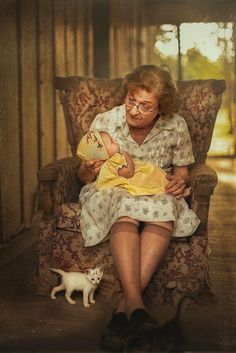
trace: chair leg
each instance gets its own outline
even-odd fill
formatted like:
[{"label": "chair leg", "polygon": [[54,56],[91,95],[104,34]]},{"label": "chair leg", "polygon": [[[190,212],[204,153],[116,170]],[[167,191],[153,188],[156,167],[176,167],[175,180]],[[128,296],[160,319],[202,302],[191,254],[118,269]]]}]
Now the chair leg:
[{"label": "chair leg", "polygon": [[53,255],[52,242],[55,226],[54,222],[52,220],[46,221],[41,218],[39,226],[39,237],[37,266],[35,278],[36,286],[36,295],[49,295],[52,286],[56,284],[56,276],[50,271],[50,267],[52,267]]}]

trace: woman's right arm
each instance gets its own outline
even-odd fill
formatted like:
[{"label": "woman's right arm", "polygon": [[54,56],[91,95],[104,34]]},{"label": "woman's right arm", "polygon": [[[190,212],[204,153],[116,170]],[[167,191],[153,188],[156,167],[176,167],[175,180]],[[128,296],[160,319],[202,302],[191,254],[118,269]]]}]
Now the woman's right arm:
[{"label": "woman's right arm", "polygon": [[89,161],[81,161],[81,163],[78,170],[78,174],[79,178],[84,184],[88,184],[94,181],[96,178],[99,172],[104,161],[91,160]]}]

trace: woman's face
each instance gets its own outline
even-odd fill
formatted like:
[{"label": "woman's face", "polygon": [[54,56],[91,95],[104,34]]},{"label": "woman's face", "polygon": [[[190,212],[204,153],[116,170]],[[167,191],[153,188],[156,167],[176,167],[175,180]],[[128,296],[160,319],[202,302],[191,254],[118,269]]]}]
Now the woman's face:
[{"label": "woman's face", "polygon": [[143,128],[152,127],[155,120],[158,114],[158,101],[156,97],[153,92],[148,92],[145,90],[140,89],[135,91],[128,91],[125,101],[126,107],[126,120],[128,125],[134,127],[139,128]]}]

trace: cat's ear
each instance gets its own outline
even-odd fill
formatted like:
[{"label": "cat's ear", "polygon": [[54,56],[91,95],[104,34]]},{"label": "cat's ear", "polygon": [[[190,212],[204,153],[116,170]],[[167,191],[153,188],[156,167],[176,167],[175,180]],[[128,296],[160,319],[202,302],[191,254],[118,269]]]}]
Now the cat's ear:
[{"label": "cat's ear", "polygon": [[100,266],[98,267],[99,271],[103,273],[104,271],[104,266]]}]

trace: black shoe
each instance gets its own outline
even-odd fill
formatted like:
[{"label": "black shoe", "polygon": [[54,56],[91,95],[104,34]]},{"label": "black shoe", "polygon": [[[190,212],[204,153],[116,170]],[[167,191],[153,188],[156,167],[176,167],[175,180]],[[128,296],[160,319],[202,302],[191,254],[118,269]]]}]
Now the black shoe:
[{"label": "black shoe", "polygon": [[145,336],[145,335],[155,331],[158,329],[158,325],[155,319],[152,318],[144,309],[140,308],[135,310],[134,310],[131,315],[129,325],[129,337],[140,337]]},{"label": "black shoe", "polygon": [[117,313],[113,313],[112,317],[107,326],[106,330],[103,332],[102,337],[102,347],[107,350],[119,351],[124,349],[126,345],[126,339],[128,328],[129,321],[128,320],[127,315],[123,312],[119,312]]}]

